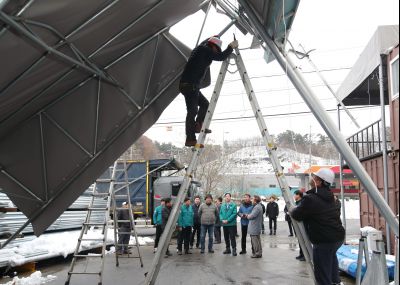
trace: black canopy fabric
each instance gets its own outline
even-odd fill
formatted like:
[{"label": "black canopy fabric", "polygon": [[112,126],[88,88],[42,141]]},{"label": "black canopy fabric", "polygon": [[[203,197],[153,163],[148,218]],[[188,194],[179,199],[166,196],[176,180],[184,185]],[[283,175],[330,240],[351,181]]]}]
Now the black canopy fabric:
[{"label": "black canopy fabric", "polygon": [[168,33],[168,27],[199,9],[200,0],[116,0],[112,1],[88,0],[49,0],[31,1],[0,1],[3,8],[0,12],[0,172],[0,187],[26,216],[31,219],[35,234],[39,235],[117,158],[156,121],[162,112],[178,94],[178,82],[190,50]]},{"label": "black canopy fabric", "polygon": [[[98,177],[137,139],[157,120],[163,111],[178,94],[178,83],[190,50],[168,32],[169,27],[201,8],[202,1],[198,0],[30,0],[0,0],[0,187],[31,221],[35,234],[39,235]],[[300,1],[296,0],[248,0],[276,44],[283,45],[290,29]],[[240,23],[246,23],[246,19],[240,19]]]}]

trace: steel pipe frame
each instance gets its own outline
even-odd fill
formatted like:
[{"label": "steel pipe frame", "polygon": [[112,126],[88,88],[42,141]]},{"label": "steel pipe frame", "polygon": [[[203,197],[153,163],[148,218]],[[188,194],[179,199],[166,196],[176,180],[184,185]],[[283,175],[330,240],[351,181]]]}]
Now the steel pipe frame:
[{"label": "steel pipe frame", "polygon": [[[113,138],[108,141],[103,148],[103,149],[96,153],[80,170],[71,177],[67,183],[56,192],[57,194],[50,199],[39,209],[11,236],[7,239],[4,243],[0,244],[0,249],[5,247],[10,241],[14,240],[17,235],[27,226],[35,219],[56,199],[60,196],[63,192],[77,177],[83,173],[85,169],[91,165],[114,141],[125,132],[134,121],[147,110],[147,108],[155,102],[164,92],[167,89],[181,76],[182,70],[161,90],[159,92],[144,108],[140,110],[138,114],[130,119],[116,134]],[[164,32],[166,27],[156,34],[158,35],[162,32]]]},{"label": "steel pipe frame", "polygon": [[[340,180],[339,178],[340,186],[340,193],[342,205],[341,206],[342,217],[342,221],[345,231],[345,236],[344,241],[346,244],[346,232],[347,226],[346,219],[345,200],[344,195],[343,176],[343,159],[341,153],[339,153],[340,167],[339,176],[340,174]],[[338,128],[340,132],[341,130],[341,124],[340,109],[341,105],[339,105],[337,106],[338,112],[337,111],[338,117]]]},{"label": "steel pipe frame", "polygon": [[117,84],[108,78],[103,74],[97,72],[92,68],[86,65],[67,55],[66,55],[59,51],[49,46],[43,41],[30,33],[13,19],[4,12],[0,11],[0,20],[1,20],[8,25],[13,28],[27,38],[42,48],[48,53],[54,55],[58,57],[62,60],[66,62],[74,65],[89,73],[90,74],[94,74],[100,78],[113,85]]},{"label": "steel pipe frame", "polygon": [[[387,149],[387,140],[386,123],[385,106],[384,93],[383,70],[383,60],[381,54],[380,58],[379,73],[379,88],[380,94],[381,116],[382,142],[383,144],[382,148],[383,164],[383,176],[384,196],[387,204],[389,204],[388,173]],[[391,240],[390,229],[386,220],[386,240],[387,252],[390,253],[391,247]],[[397,231],[397,236],[399,233]],[[385,254],[385,252],[382,253]]]},{"label": "steel pipe frame", "polygon": [[[30,0],[17,12],[16,16],[20,16],[24,11],[32,5],[35,0]],[[1,30],[0,31],[0,39],[4,34],[9,28],[9,26],[8,25]],[[6,6],[8,4],[9,0],[5,0],[3,6],[0,10]]]},{"label": "steel pipe frame", "polygon": [[290,79],[297,90],[304,100],[336,147],[353,171],[362,182],[367,192],[376,206],[396,235],[399,235],[399,222],[391,209],[384,200],[376,186],[364,168],[330,118],[326,113],[321,104],[310,87],[306,83],[301,74],[296,70],[295,65],[287,55],[277,47],[275,43],[267,33],[257,17],[251,6],[244,0],[239,0],[255,30],[260,36],[274,55],[276,59],[283,69],[287,71],[287,75]]},{"label": "steel pipe frame", "polygon": [[[110,38],[103,44],[91,54],[87,58],[87,60],[91,58],[99,52],[109,44],[131,28],[161,4],[165,0],[161,0],[153,6],[132,22],[120,32]],[[40,97],[53,87],[63,80],[65,78],[74,71],[75,67],[73,67],[67,71],[56,80],[45,88],[38,94],[36,95],[20,109],[3,120],[0,124],[8,120],[16,115],[20,111],[25,108],[28,104],[34,101]],[[114,1],[97,13],[88,19],[82,24],[66,36],[65,37],[66,40],[78,32],[94,20],[103,13],[120,1],[121,0],[114,0]],[[28,68],[30,72],[30,70],[38,64],[40,60],[45,59],[42,57]],[[129,54],[129,51],[119,58],[119,61],[125,55]],[[140,106],[134,102],[135,106],[140,110]],[[110,67],[110,64],[103,68],[106,69]],[[128,100],[132,101],[132,99],[128,95]],[[143,42],[138,45],[141,46]],[[88,81],[87,79],[82,82]],[[61,45],[61,42],[57,43]],[[123,94],[126,96],[126,93]],[[117,61],[113,62],[116,63]]]},{"label": "steel pipe frame", "polygon": [[43,203],[44,201],[39,197],[33,193],[30,189],[17,179],[3,167],[0,167],[0,172],[4,174],[8,179],[12,181],[16,184],[23,190],[34,198],[36,202],[37,201]]},{"label": "steel pipe frame", "polygon": [[208,15],[213,2],[212,0],[211,0],[208,5],[204,18],[199,34],[196,42],[195,47],[197,47],[197,45],[198,45],[203,31]]}]

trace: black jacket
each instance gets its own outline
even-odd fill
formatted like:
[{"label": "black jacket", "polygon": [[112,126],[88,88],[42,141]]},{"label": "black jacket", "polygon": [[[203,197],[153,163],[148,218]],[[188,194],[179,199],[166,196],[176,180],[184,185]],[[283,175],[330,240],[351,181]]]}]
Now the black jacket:
[{"label": "black jacket", "polygon": [[233,50],[229,45],[226,50],[222,52],[214,52],[212,48],[208,46],[207,41],[204,41],[192,51],[191,55],[186,65],[181,78],[181,83],[189,83],[199,87],[202,80],[207,70],[213,61],[223,61],[229,57]]},{"label": "black jacket", "polygon": [[270,202],[267,204],[266,211],[266,217],[268,217],[274,219],[279,216],[279,207],[277,203],[275,202]]},{"label": "black jacket", "polygon": [[317,192],[314,188],[310,190],[304,196],[299,205],[292,210],[291,215],[295,220],[304,221],[310,240],[313,244],[326,243],[339,242],[344,240],[345,231],[342,225],[333,194],[328,187],[320,187]]},{"label": "black jacket", "polygon": [[[117,220],[130,220],[129,211],[127,210],[118,210],[117,216]],[[121,228],[127,229],[131,229],[131,222],[118,222],[118,226]]]},{"label": "black jacket", "polygon": [[172,207],[170,208],[166,206],[162,208],[162,229],[165,229],[165,227],[168,221],[172,208]]},{"label": "black jacket", "polygon": [[200,218],[198,212],[200,207],[200,203],[198,206],[194,203],[193,205],[192,203],[193,215],[193,223],[198,225],[201,224]]}]

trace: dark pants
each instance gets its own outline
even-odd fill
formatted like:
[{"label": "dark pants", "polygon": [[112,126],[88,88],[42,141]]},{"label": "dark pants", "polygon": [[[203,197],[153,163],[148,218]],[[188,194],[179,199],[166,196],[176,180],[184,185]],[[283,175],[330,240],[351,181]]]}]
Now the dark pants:
[{"label": "dark pants", "polygon": [[118,242],[117,251],[120,252],[128,252],[128,247],[130,239],[130,228],[128,228],[120,227],[119,230],[120,233],[118,235]]},{"label": "dark pants", "polygon": [[192,227],[188,226],[190,227],[182,227],[182,229],[180,233],[179,232],[178,243],[178,247],[177,247],[179,251],[182,251],[182,244],[184,244],[184,248],[185,252],[188,252],[189,250],[189,245],[191,236],[192,228]]},{"label": "dark pants", "polygon": [[200,235],[201,225],[199,224],[194,224],[193,229],[191,236],[190,242],[190,246],[193,247],[195,235],[196,235],[196,247],[198,248],[200,244]]},{"label": "dark pants", "polygon": [[213,250],[213,242],[214,228],[214,224],[210,225],[206,225],[202,224],[201,227],[201,251],[204,251],[205,249],[205,238],[208,231],[208,249],[209,251]]},{"label": "dark pants", "polygon": [[200,91],[198,88],[193,85],[189,84],[181,83],[180,86],[180,92],[184,95],[187,109],[186,126],[186,132],[187,140],[196,140],[195,131],[195,122],[203,123],[205,118],[206,113],[208,108],[209,102]]},{"label": "dark pants", "polygon": [[159,241],[162,234],[163,230],[161,225],[156,225],[156,235],[155,239],[154,248],[157,248],[158,246]]},{"label": "dark pants", "polygon": [[232,249],[236,249],[236,235],[237,229],[236,225],[234,226],[223,226],[224,237],[226,246],[227,251],[228,249],[229,251],[232,246]]},{"label": "dark pants", "polygon": [[338,264],[338,260],[336,254],[337,250],[342,244],[342,242],[336,242],[334,243],[329,243],[313,244],[313,251],[314,271],[316,279],[318,285],[329,285],[337,283],[340,283],[339,271]]},{"label": "dark pants", "polygon": [[216,224],[214,228],[214,232],[215,242],[217,243],[221,243],[221,226],[217,225]]},{"label": "dark pants", "polygon": [[262,233],[264,233],[265,229],[264,223],[264,219],[263,218],[261,223]]},{"label": "dark pants", "polygon": [[[270,217],[269,220],[269,228],[271,232],[272,230],[272,228],[273,228],[276,233],[277,225],[277,217]],[[273,227],[272,226],[272,224],[274,224]]]},{"label": "dark pants", "polygon": [[288,227],[289,227],[289,231],[290,235],[293,235],[293,226],[292,221],[289,217],[289,219],[287,219]]},{"label": "dark pants", "polygon": [[241,225],[241,247],[242,251],[246,252],[246,242],[247,232],[248,226],[246,225]]}]

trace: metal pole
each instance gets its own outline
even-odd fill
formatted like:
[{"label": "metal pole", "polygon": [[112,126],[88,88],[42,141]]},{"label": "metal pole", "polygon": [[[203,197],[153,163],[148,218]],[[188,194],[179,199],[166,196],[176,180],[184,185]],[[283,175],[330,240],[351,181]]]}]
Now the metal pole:
[{"label": "metal pole", "polygon": [[198,39],[197,39],[195,47],[197,47],[199,43],[204,27],[210,10],[212,3],[212,1],[210,1],[207,8],[203,22],[198,36]]},{"label": "metal pole", "polygon": [[217,35],[220,37],[228,31],[237,21],[238,20],[234,19]]},{"label": "metal pole", "polygon": [[389,280],[387,264],[385,252],[385,245],[383,240],[376,240],[378,249],[379,250],[381,254],[380,257],[383,270],[383,274],[385,282],[385,284],[389,284]]},{"label": "metal pole", "polygon": [[[346,230],[347,228],[346,223],[346,219],[345,200],[344,195],[343,176],[343,159],[341,154],[339,151],[340,169],[339,173],[340,179],[339,177],[340,189],[340,193],[342,205],[341,204],[342,222],[345,230],[345,234],[344,243],[346,243]],[[337,106],[338,114],[338,126],[340,132],[341,130],[341,124],[340,109],[340,105]]]},{"label": "metal pole", "polygon": [[284,70],[287,70],[287,74],[291,81],[327,134],[334,143],[339,152],[342,153],[343,157],[357,176],[363,183],[367,192],[382,215],[396,234],[399,235],[399,222],[391,209],[385,201],[371,178],[365,170],[329,116],[324,109],[317,97],[301,75],[296,69],[296,65],[287,57],[283,55],[274,42],[267,33],[264,27],[259,20],[249,4],[244,0],[238,0],[249,17],[250,22],[274,55],[278,62]]},{"label": "metal pole", "polygon": [[395,262],[395,285],[399,285],[399,252],[399,238],[397,235],[395,238],[396,242],[395,247],[396,245]]},{"label": "metal pole", "polygon": [[[381,127],[382,141],[383,147],[382,145],[383,167],[383,179],[384,195],[386,203],[389,204],[389,200],[388,177],[388,172],[387,149],[387,140],[386,123],[385,108],[384,93],[383,70],[383,60],[381,55],[380,59],[379,74],[379,88],[380,92],[381,114]],[[386,240],[387,252],[390,253],[391,251],[391,244],[390,229],[386,220]]]},{"label": "metal pole", "polygon": [[363,256],[364,244],[365,242],[363,236],[359,241],[359,247],[357,263],[356,278],[356,280],[355,285],[361,285],[362,270]]}]

